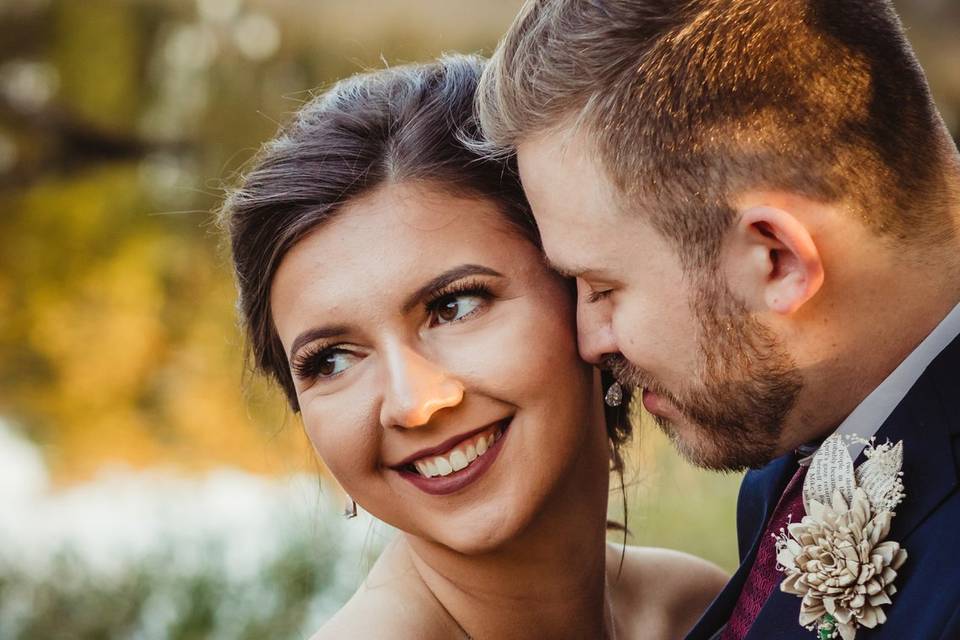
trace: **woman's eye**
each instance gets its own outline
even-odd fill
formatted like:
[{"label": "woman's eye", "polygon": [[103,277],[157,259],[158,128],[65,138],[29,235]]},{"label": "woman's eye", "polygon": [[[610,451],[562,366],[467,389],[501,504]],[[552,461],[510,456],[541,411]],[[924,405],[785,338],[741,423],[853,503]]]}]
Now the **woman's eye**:
[{"label": "woman's eye", "polygon": [[308,356],[294,366],[297,376],[303,379],[326,378],[332,377],[346,370],[359,360],[359,356],[351,352],[341,349],[327,349],[313,355]]},{"label": "woman's eye", "polygon": [[354,356],[349,353],[340,351],[330,353],[323,356],[319,364],[318,371],[320,376],[331,376],[341,372],[351,366]]},{"label": "woman's eye", "polygon": [[484,304],[485,300],[482,296],[475,294],[458,294],[444,297],[437,301],[433,310],[434,324],[446,324],[458,321],[467,317],[473,313]]}]

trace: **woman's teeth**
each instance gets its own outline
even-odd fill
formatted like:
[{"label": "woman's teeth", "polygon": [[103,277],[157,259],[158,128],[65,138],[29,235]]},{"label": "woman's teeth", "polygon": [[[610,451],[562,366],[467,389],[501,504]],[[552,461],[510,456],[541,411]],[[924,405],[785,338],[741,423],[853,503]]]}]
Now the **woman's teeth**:
[{"label": "woman's teeth", "polygon": [[484,455],[488,450],[502,435],[501,427],[496,427],[491,431],[481,433],[458,445],[444,455],[427,457],[414,462],[415,469],[423,476],[428,477],[445,476],[465,468],[479,457]]}]

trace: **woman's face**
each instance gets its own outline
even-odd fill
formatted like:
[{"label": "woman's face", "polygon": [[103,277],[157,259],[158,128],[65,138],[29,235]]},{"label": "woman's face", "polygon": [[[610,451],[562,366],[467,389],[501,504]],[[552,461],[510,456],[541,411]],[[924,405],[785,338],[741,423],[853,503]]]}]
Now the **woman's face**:
[{"label": "woman's face", "polygon": [[493,548],[528,526],[561,488],[590,466],[590,473],[606,474],[605,455],[605,440],[592,370],[577,357],[573,296],[565,282],[546,268],[538,250],[508,223],[492,202],[455,196],[421,185],[390,185],[348,204],[333,220],[310,233],[285,256],[272,283],[272,314],[291,366],[306,431],[316,451],[349,494],[375,516],[403,530],[467,553]]}]

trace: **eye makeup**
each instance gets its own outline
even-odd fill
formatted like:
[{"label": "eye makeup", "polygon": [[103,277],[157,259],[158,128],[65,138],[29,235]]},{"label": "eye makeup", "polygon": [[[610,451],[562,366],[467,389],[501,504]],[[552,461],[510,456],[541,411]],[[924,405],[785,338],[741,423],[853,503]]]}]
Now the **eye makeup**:
[{"label": "eye makeup", "polygon": [[[445,286],[430,294],[424,302],[424,309],[430,319],[430,326],[437,326],[464,321],[483,311],[491,300],[495,297],[488,285],[479,279],[464,279]],[[481,299],[483,303],[463,316],[444,322],[438,322],[437,320],[446,305],[461,297],[475,297]]]},{"label": "eye makeup", "polygon": [[303,380],[312,380],[319,377],[328,378],[334,377],[340,373],[336,368],[336,362],[331,363],[331,359],[338,355],[355,355],[349,350],[321,342],[306,347],[296,356],[292,364],[292,368],[296,376]]},{"label": "eye makeup", "polygon": [[[462,322],[476,316],[486,310],[490,302],[496,297],[488,284],[478,277],[461,279],[444,285],[429,293],[421,304],[428,319],[430,328]],[[330,341],[319,341],[302,349],[292,359],[291,368],[298,379],[305,381],[321,379],[333,379],[350,366],[338,370],[337,358],[358,358],[362,356],[338,343]],[[461,297],[475,297],[483,301],[477,307],[454,319],[443,322],[437,321],[443,308]]]}]

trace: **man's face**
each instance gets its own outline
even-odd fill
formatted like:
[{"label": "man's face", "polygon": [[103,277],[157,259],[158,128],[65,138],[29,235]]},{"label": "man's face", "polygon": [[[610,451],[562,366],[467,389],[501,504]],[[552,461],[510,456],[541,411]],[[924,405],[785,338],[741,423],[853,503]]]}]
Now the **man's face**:
[{"label": "man's face", "polygon": [[686,457],[696,464],[715,469],[737,469],[764,465],[777,454],[781,430],[802,386],[799,372],[777,336],[753,316],[735,299],[718,273],[687,274],[673,245],[652,226],[641,211],[625,212],[600,164],[592,159],[590,147],[561,132],[532,138],[518,148],[519,171],[541,233],[547,259],[559,272],[578,279],[578,337],[581,356],[593,364],[610,367],[622,382],[641,391],[643,404]]}]

